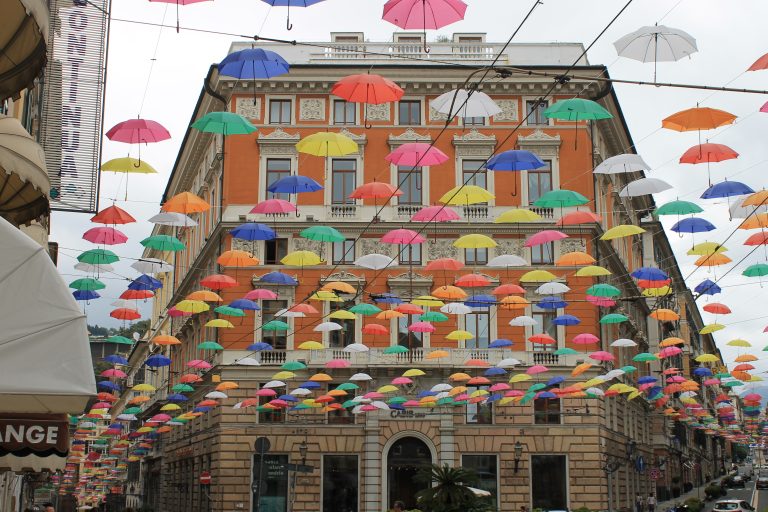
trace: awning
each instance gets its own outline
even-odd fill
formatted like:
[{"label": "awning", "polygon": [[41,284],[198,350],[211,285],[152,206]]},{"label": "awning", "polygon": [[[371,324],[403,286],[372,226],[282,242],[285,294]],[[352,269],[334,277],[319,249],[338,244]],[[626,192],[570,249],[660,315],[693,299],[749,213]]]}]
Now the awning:
[{"label": "awning", "polygon": [[69,441],[69,426],[66,414],[0,414],[0,470],[22,471],[27,470],[39,471],[43,469],[50,470],[57,469],[65,464]]},{"label": "awning", "polygon": [[[49,209],[48,196],[50,185],[45,163],[45,156],[41,147],[26,131],[17,119],[0,115],[0,215],[16,225],[25,223],[38,217]],[[5,0],[0,0],[0,11],[2,4]]]},{"label": "awning", "polygon": [[49,12],[44,0],[0,0],[0,10],[3,14],[3,21],[0,25],[0,101],[6,98],[14,96],[22,90],[31,86],[34,80],[40,73],[46,61],[46,51],[49,26]]}]

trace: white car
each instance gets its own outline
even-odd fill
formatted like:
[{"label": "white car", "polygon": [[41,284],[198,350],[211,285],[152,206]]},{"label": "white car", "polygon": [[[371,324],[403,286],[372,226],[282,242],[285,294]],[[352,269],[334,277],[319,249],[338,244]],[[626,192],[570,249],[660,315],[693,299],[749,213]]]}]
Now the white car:
[{"label": "white car", "polygon": [[721,500],[716,502],[713,508],[713,512],[753,512],[755,509],[748,502],[741,500],[732,499],[730,500]]}]

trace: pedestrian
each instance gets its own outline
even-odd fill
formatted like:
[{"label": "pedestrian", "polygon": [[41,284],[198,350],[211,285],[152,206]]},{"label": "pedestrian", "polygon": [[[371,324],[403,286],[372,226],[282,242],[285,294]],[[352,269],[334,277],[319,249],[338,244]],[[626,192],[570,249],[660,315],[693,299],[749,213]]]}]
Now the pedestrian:
[{"label": "pedestrian", "polygon": [[647,506],[648,512],[655,512],[656,504],[656,498],[654,494],[653,493],[649,493],[649,495],[647,499]]},{"label": "pedestrian", "polygon": [[643,512],[644,510],[644,501],[640,494],[638,493],[637,493],[635,501],[636,508],[636,512]]},{"label": "pedestrian", "polygon": [[403,501],[394,501],[393,508],[393,512],[405,512],[405,505]]}]

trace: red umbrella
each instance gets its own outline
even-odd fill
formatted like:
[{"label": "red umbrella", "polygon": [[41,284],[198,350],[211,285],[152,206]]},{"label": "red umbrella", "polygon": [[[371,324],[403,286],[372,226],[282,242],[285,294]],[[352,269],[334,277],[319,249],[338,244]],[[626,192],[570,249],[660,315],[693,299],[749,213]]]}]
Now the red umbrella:
[{"label": "red umbrella", "polygon": [[556,222],[556,226],[564,226],[591,223],[597,223],[601,221],[601,217],[592,212],[586,211],[576,211],[564,215]]},{"label": "red umbrella", "polygon": [[94,223],[109,224],[126,224],[136,222],[136,219],[131,216],[128,212],[118,207],[113,205],[99,212],[89,220]]},{"label": "red umbrella", "polygon": [[394,196],[400,196],[404,193],[389,183],[373,181],[373,182],[366,183],[354,189],[348,197],[353,199],[384,198],[388,198]]},{"label": "red umbrella", "polygon": [[747,71],[756,71],[768,69],[768,54],[765,54],[758,59],[749,67]]},{"label": "red umbrella", "polygon": [[703,306],[703,310],[710,313],[717,314],[730,314],[731,312],[729,307],[723,304],[719,303],[710,303]]},{"label": "red umbrella", "polygon": [[431,261],[425,266],[425,270],[430,271],[440,270],[445,271],[453,271],[462,269],[464,267],[464,263],[455,259],[451,258],[439,258]]},{"label": "red umbrella", "polygon": [[120,299],[131,300],[147,299],[153,297],[155,293],[150,290],[134,290],[128,289],[123,292],[119,297]]},{"label": "red umbrella", "polygon": [[238,284],[236,280],[229,276],[221,274],[214,274],[206,277],[200,281],[200,284],[205,287],[209,288],[213,290],[221,290],[227,288],[236,287]]},{"label": "red umbrella", "polygon": [[398,305],[395,309],[395,311],[405,314],[410,315],[416,314],[420,314],[425,313],[423,309],[415,305],[408,303]]},{"label": "red umbrella", "polygon": [[389,330],[385,326],[378,324],[373,323],[365,325],[362,329],[362,333],[364,334],[381,335],[385,335],[389,333]]},{"label": "red umbrella", "polygon": [[[151,143],[163,141],[171,138],[170,134],[167,129],[155,121],[138,118],[136,119],[130,119],[119,123],[112,127],[106,134],[107,138],[114,141],[132,144]],[[189,0],[178,0],[183,2]]]},{"label": "red umbrella", "polygon": [[198,382],[202,380],[202,378],[197,375],[193,374],[185,374],[180,377],[180,382],[183,383],[189,384],[190,383],[194,383]]},{"label": "red umbrella", "polygon": [[760,233],[755,233],[748,238],[744,243],[744,245],[755,246],[760,245],[764,245],[768,244],[768,232],[758,232]]},{"label": "red umbrella", "polygon": [[123,233],[111,227],[95,227],[88,230],[83,234],[82,238],[92,243],[97,244],[113,245],[125,243],[129,238]]},{"label": "red umbrella", "polygon": [[412,216],[411,221],[418,222],[448,222],[454,220],[459,220],[460,218],[459,214],[454,210],[446,206],[430,206],[419,209],[419,211]]},{"label": "red umbrella", "polygon": [[722,144],[706,143],[690,147],[680,158],[679,163],[696,164],[718,162],[738,158],[739,154],[728,146]]},{"label": "red umbrella", "polygon": [[[342,98],[349,102],[369,104],[379,104],[399,101],[404,93],[403,89],[393,82],[379,75],[367,73],[347,76],[335,83],[331,90],[332,94]],[[373,126],[367,123],[367,107],[364,113],[364,124],[367,129]]]},{"label": "red umbrella", "polygon": [[518,285],[510,283],[506,284],[503,284],[495,288],[492,292],[493,295],[505,296],[515,294],[522,294],[526,293],[526,290]]},{"label": "red umbrella", "polygon": [[556,344],[558,340],[556,340],[547,334],[543,333],[541,334],[535,334],[528,338],[531,343],[546,344]]},{"label": "red umbrella", "polygon": [[141,314],[137,310],[128,308],[119,308],[110,312],[110,316],[117,319],[122,320],[135,320],[141,318]]},{"label": "red umbrella", "polygon": [[426,239],[415,231],[404,229],[396,229],[388,232],[381,238],[381,242],[386,243],[403,245],[418,244],[425,242]]},{"label": "red umbrella", "polygon": [[482,287],[490,285],[490,280],[484,276],[479,274],[467,274],[456,279],[455,284],[460,287]]}]

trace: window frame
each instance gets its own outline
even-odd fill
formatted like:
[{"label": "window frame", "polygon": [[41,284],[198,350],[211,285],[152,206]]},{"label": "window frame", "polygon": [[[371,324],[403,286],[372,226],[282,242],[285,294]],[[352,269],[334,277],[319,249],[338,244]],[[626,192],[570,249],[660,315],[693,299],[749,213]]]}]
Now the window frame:
[{"label": "window frame", "polygon": [[[265,198],[277,198],[287,200],[290,198],[290,194],[284,193],[273,193],[267,190],[270,185],[276,181],[292,175],[293,171],[293,159],[287,156],[285,157],[269,157],[265,159],[264,166],[264,194]],[[278,162],[288,162],[288,167],[287,171],[284,169],[270,170],[270,164],[274,164]],[[270,176],[274,174],[282,175],[273,181],[270,181]]]},{"label": "window frame", "polygon": [[[271,240],[267,240],[263,241],[264,247],[263,246],[264,252],[263,265],[281,265],[283,264],[279,261],[288,254],[289,239],[285,237],[278,237]],[[274,245],[275,259],[273,260],[268,260],[267,255],[267,249],[270,244]],[[284,254],[280,255],[279,245],[281,245],[284,241]]]},{"label": "window frame", "polygon": [[[280,457],[285,459],[285,462],[277,462],[277,464],[286,464],[290,462],[290,454],[286,453],[270,453],[272,452],[263,454],[255,453],[251,453],[251,466],[250,477],[251,481],[250,496],[250,510],[253,512],[267,507],[261,507],[261,503],[256,503],[256,496],[254,495],[253,488],[255,473],[257,466],[260,462],[260,457],[267,457],[267,456],[275,458]],[[285,474],[285,486],[286,490],[285,501],[285,511],[290,510],[290,501],[291,493],[289,472],[286,469]],[[265,497],[263,492],[259,496],[260,500]],[[260,475],[260,480],[265,481],[262,474]],[[266,462],[263,466],[266,472]],[[190,490],[190,495],[192,494],[192,490]]]},{"label": "window frame", "polygon": [[[338,242],[331,242],[331,259],[333,265],[354,265],[356,249],[356,239],[348,239]],[[341,257],[337,259],[337,250],[338,244],[341,244]],[[351,250],[347,250],[349,245],[351,245]]]},{"label": "window frame", "polygon": [[[474,339],[464,340],[463,344],[465,349],[482,350],[487,349],[491,341],[492,327],[492,316],[490,308],[472,308],[473,311],[462,316],[464,321],[464,329],[474,335]],[[478,342],[482,333],[481,327],[486,327],[485,333],[483,339],[486,339],[486,346],[478,346]],[[481,314],[485,316],[484,326],[481,326],[481,322],[480,318]],[[471,317],[472,322],[469,321]],[[475,346],[468,346],[470,344]]]},{"label": "window frame", "polygon": [[[275,316],[276,312],[282,309],[288,308],[289,304],[288,300],[284,298],[277,298],[279,299],[261,300],[261,315],[262,325],[272,320],[287,321],[291,319],[283,317],[282,319]],[[277,330],[272,332],[267,338],[262,337],[262,341],[268,342],[272,341],[275,343],[270,343],[273,347],[274,350],[289,350],[289,336],[287,331],[280,331],[279,335]],[[284,339],[285,347],[281,348],[277,347],[279,339]],[[281,303],[275,305],[274,309],[271,307],[272,303]]]},{"label": "window frame", "polygon": [[[344,320],[336,319],[332,320],[344,328],[341,330],[331,331],[324,333],[324,345],[330,348],[338,349],[342,349],[350,344],[355,343],[359,340],[362,333],[358,331],[361,329],[359,321],[361,319],[356,315],[356,319]],[[348,309],[357,303],[353,300],[336,302],[326,302],[327,313],[328,315],[335,311]],[[339,338],[341,344],[334,344],[334,339],[338,336],[343,332],[344,336]],[[350,343],[344,344],[345,341]]]},{"label": "window frame", "polygon": [[[535,110],[540,111],[540,114],[535,113],[529,117],[529,108],[538,101],[538,98],[524,98],[524,106],[526,119],[525,126],[542,127],[549,126],[552,124],[550,118],[543,116],[543,111],[547,109],[550,104],[549,100],[544,100],[540,106]],[[536,120],[540,121],[542,122],[536,122]],[[533,122],[532,119],[536,119]]]},{"label": "window frame", "polygon": [[[293,124],[293,105],[294,103],[293,98],[285,97],[276,97],[272,98],[268,98],[267,107],[268,105],[268,120],[267,124],[279,126],[284,125],[289,125]],[[273,103],[281,105],[279,116],[279,121],[273,120],[273,114],[272,107]],[[287,103],[288,107],[287,120],[283,120],[283,110],[282,106]]]},{"label": "window frame", "polygon": [[[358,104],[341,99],[333,99],[333,117],[332,124],[336,126],[352,126],[357,125],[357,118],[358,110],[357,105]],[[337,113],[337,105],[343,105],[343,117],[341,120]],[[351,110],[352,119],[350,123],[349,117],[350,111]]]},{"label": "window frame", "polygon": [[[362,489],[361,482],[361,458],[360,454],[354,453],[325,453],[321,455],[320,468],[321,477],[320,494],[320,512],[326,512],[325,503],[325,483],[328,479],[326,477],[326,458],[333,457],[354,457],[356,460],[356,485],[352,486],[355,490],[356,494],[356,503],[355,512],[360,512],[361,508]],[[333,506],[329,512],[335,512],[339,508],[333,508],[342,505],[336,502],[329,504]]]},{"label": "window frame", "polygon": [[542,244],[531,246],[529,250],[530,256],[530,265],[553,265],[555,261],[555,251],[556,249],[554,241]]},{"label": "window frame", "polygon": [[[423,251],[422,244],[398,244],[398,265],[402,266],[417,265],[421,265],[423,260]],[[414,248],[418,248],[418,255],[414,258]]]},{"label": "window frame", "polygon": [[489,118],[482,116],[470,116],[472,117],[461,118],[461,125],[467,127],[483,127],[489,124]]},{"label": "window frame", "polygon": [[[359,163],[357,158],[331,158],[330,180],[331,184],[330,189],[330,204],[340,206],[356,205],[358,200],[348,197],[358,185],[357,180],[358,182]],[[336,181],[337,172],[343,176],[352,175],[353,185],[350,191],[346,191],[346,180],[342,178],[342,190],[341,197],[337,201],[336,194],[337,190]],[[334,165],[338,162],[350,162],[354,165],[352,169],[341,169],[337,170]]]},{"label": "window frame", "polygon": [[464,249],[464,263],[467,265],[487,265],[489,258],[489,248],[476,248],[474,249]]},{"label": "window frame", "polygon": [[[425,192],[424,179],[424,167],[419,166],[415,167],[407,166],[395,166],[396,181],[395,186],[403,191],[403,195],[397,197],[397,204],[413,206],[424,204],[424,196]],[[414,178],[417,184],[409,187],[415,189],[419,198],[414,201],[410,200],[404,201],[403,199],[407,194],[412,196],[415,194],[407,192],[402,188],[401,183],[407,183]],[[407,175],[406,181],[402,182],[401,174]]]},{"label": "window frame", "polygon": [[[554,190],[554,180],[553,159],[542,159],[548,166],[537,169],[532,169],[526,170],[525,181],[526,193],[529,206],[531,205],[543,195],[542,190],[543,190],[541,177],[547,175],[549,176],[549,185],[548,190],[544,192],[544,193]],[[537,181],[538,196],[532,199],[531,192],[531,178],[536,177]]]},{"label": "window frame", "polygon": [[[465,425],[495,425],[495,413],[494,402],[491,403],[467,403],[465,413]],[[489,418],[485,418],[489,421],[481,420],[479,419],[483,410],[489,410]],[[466,394],[470,394],[480,388],[477,386],[468,386]]]},{"label": "window frame", "polygon": [[[460,456],[461,467],[472,469],[474,471],[480,476],[479,473],[475,467],[469,466],[465,463],[464,458],[465,456],[472,457],[487,457],[495,459],[495,494],[491,494],[492,502],[492,506],[497,509],[499,505],[499,494],[501,481],[500,480],[500,465],[499,454],[495,453],[483,453],[471,452],[469,453],[461,453]],[[487,489],[482,489],[490,492]],[[478,485],[479,488],[483,488]]]},{"label": "window frame", "polygon": [[[530,326],[530,333],[527,337],[537,334],[547,333],[558,342],[550,345],[538,343],[527,342],[530,346],[530,351],[540,353],[552,353],[559,347],[561,342],[560,331],[560,326],[553,324],[549,320],[549,324],[545,329],[543,318],[542,321],[537,321],[536,325]],[[553,320],[559,314],[559,310],[551,310],[539,308],[534,303],[529,314],[532,318],[537,319],[537,317],[551,316]],[[554,328],[554,335],[550,330]]]},{"label": "window frame", "polygon": [[[423,103],[422,99],[416,98],[405,98],[398,101],[397,116],[397,126],[421,126],[424,122]],[[408,122],[404,122],[401,107],[405,106],[408,105]],[[412,118],[415,111],[418,115],[418,122],[412,122]],[[414,111],[414,105],[416,106]]]},{"label": "window frame", "polygon": [[[533,423],[536,425],[563,425],[562,416],[563,410],[561,400],[558,398],[534,398],[533,402]],[[537,406],[543,404],[543,409],[541,408],[537,409]],[[556,403],[556,410],[551,406]]]}]

